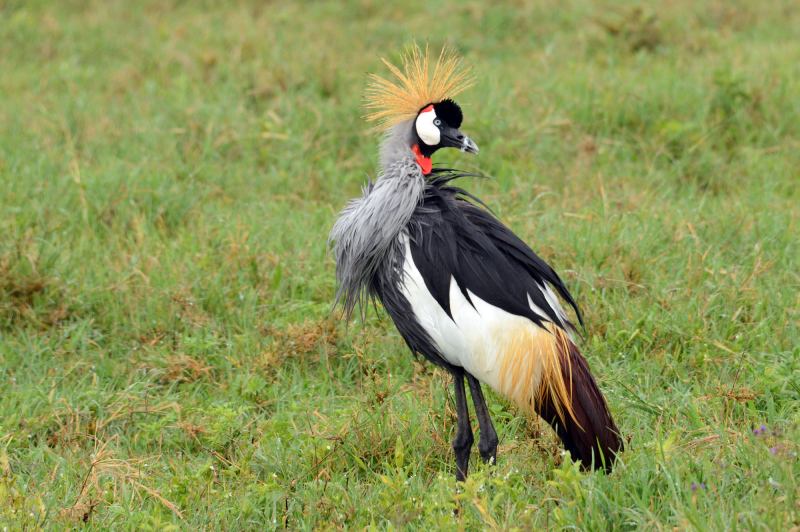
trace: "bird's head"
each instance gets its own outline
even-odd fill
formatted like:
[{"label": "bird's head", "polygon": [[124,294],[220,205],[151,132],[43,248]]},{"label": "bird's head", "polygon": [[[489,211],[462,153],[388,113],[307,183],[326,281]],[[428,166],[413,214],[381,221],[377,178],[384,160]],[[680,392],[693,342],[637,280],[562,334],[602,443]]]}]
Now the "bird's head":
[{"label": "bird's head", "polygon": [[431,155],[440,148],[456,148],[463,152],[478,154],[478,147],[471,139],[461,132],[459,128],[462,122],[463,116],[460,106],[449,98],[438,103],[428,105],[420,110],[413,124],[412,144],[411,148],[417,156],[417,161],[425,174],[429,174],[431,170]]},{"label": "bird's head", "polygon": [[432,170],[431,155],[441,148],[457,148],[463,152],[478,153],[477,145],[459,130],[464,116],[460,107],[451,98],[472,85],[475,81],[469,74],[471,67],[465,66],[461,58],[447,47],[443,48],[435,65],[433,75],[429,76],[429,58],[427,45],[424,53],[414,44],[402,58],[403,71],[384,60],[386,64],[399,80],[399,85],[371,73],[365,97],[367,108],[376,109],[366,119],[380,121],[378,128],[394,132],[394,126],[405,128],[404,124],[411,128],[410,134],[398,135],[398,139],[411,144],[403,148],[412,150],[423,173],[430,174]]}]

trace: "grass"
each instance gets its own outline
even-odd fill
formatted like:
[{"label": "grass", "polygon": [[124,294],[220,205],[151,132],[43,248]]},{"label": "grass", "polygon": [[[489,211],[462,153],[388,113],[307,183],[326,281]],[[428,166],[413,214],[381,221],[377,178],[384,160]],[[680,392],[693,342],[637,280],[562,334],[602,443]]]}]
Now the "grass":
[{"label": "grass", "polygon": [[[5,530],[390,530],[797,530],[800,525],[800,334],[800,174],[800,9],[795,2],[670,2],[646,10],[633,3],[518,1],[496,7],[480,2],[225,3],[0,1],[0,369],[0,522]],[[449,39],[475,66],[481,83],[460,97],[466,112],[464,131],[482,147],[479,157],[443,153],[438,160],[497,179],[465,183],[564,276],[587,317],[585,352],[629,444],[612,475],[582,473],[563,455],[551,431],[491,392],[487,395],[501,441],[498,467],[490,474],[473,459],[471,479],[457,492],[453,478],[454,405],[447,374],[410,356],[388,320],[374,315],[347,328],[329,310],[336,286],[325,242],[333,217],[376,168],[376,141],[361,122],[360,96],[367,71],[384,72],[377,55],[394,59],[413,38],[437,48]]]}]

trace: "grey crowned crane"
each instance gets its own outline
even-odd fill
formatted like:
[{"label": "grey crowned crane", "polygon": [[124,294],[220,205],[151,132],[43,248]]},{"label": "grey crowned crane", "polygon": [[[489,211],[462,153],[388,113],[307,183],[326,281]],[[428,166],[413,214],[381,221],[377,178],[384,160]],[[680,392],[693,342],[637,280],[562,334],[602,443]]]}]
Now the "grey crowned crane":
[{"label": "grey crowned crane", "polygon": [[427,46],[424,53],[414,44],[403,57],[403,70],[383,61],[399,80],[399,85],[372,74],[366,93],[367,121],[377,120],[384,136],[380,151],[381,173],[339,215],[329,237],[336,258],[337,304],[342,301],[348,321],[357,305],[363,310],[371,299],[380,301],[412,352],[447,370],[453,375],[458,422],[454,445],[457,481],[465,480],[474,439],[469,417],[464,378],[470,389],[480,430],[478,446],[483,462],[495,463],[498,441],[481,388],[481,382],[528,411],[536,412],[552,426],[571,455],[586,467],[610,469],[623,444],[604,398],[571,336],[578,332],[560,304],[556,292],[573,308],[582,326],[583,322],[578,306],[557,273],[469,193],[452,185],[453,180],[470,174],[432,167],[431,156],[442,147],[477,154],[478,146],[460,131],[462,111],[452,98],[475,83],[458,54],[444,47],[430,77]]}]

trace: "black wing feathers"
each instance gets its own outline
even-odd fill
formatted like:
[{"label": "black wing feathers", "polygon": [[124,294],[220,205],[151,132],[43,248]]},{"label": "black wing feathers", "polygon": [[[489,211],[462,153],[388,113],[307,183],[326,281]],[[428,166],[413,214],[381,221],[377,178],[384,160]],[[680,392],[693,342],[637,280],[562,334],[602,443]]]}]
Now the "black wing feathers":
[{"label": "black wing feathers", "polygon": [[[414,262],[426,283],[426,287],[443,309],[450,313],[450,291],[451,279],[455,278],[458,287],[469,301],[468,291],[491,304],[514,314],[525,316],[538,324],[543,320],[532,311],[524,294],[534,288],[525,285],[524,272],[516,272],[510,263],[483,232],[474,227],[467,219],[450,191],[431,187],[427,192],[423,206],[413,215],[410,229],[411,251]],[[555,314],[550,318],[555,320]]]},{"label": "black wing feathers", "polygon": [[[436,300],[452,319],[449,293],[451,276],[450,269],[451,265],[458,263],[458,251],[456,246],[452,245],[454,240],[451,228],[440,219],[441,198],[433,196],[419,211],[426,211],[420,224],[426,224],[423,238],[421,233],[415,232],[410,235],[411,241],[412,256],[426,283],[427,288]],[[426,260],[421,257],[429,257],[434,260]],[[418,252],[414,253],[415,248]]]},{"label": "black wing feathers", "polygon": [[[447,186],[450,180],[466,175],[436,169],[426,188],[424,200],[412,217],[409,232],[412,257],[425,282],[427,289],[450,317],[450,280],[454,278],[460,290],[471,303],[468,291],[490,304],[515,315],[525,316],[541,327],[546,320],[561,325],[561,320],[539,289],[549,282],[575,310],[582,322],[577,306],[558,275],[521,240],[487,211],[464,199],[468,197],[480,201],[459,188]],[[546,314],[544,318],[532,310],[528,298]]]},{"label": "black wing feathers", "polygon": [[[552,285],[561,296],[574,310],[581,325],[584,326],[583,319],[577,304],[559,276],[546,262],[539,257],[517,236],[497,219],[485,211],[465,201],[460,202],[466,205],[463,209],[468,220],[487,235],[492,241],[496,248],[505,254],[507,258],[517,266],[525,270],[542,284],[541,280],[546,281]],[[537,290],[535,296],[531,294],[532,301],[542,308],[548,308],[549,306],[541,293]]]}]

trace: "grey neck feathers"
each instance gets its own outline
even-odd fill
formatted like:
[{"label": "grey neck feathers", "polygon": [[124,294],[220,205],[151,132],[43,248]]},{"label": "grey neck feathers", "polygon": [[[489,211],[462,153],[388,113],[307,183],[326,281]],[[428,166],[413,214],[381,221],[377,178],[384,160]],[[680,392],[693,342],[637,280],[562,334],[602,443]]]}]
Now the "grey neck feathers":
[{"label": "grey neck feathers", "polygon": [[347,319],[351,317],[357,303],[363,312],[368,299],[376,294],[371,293],[372,280],[381,268],[393,267],[403,258],[397,255],[403,252],[398,237],[407,225],[415,209],[420,203],[424,194],[425,180],[410,148],[411,138],[411,122],[404,122],[390,129],[381,145],[380,158],[382,171],[377,181],[364,188],[362,197],[353,199],[339,214],[329,237],[328,244],[336,256],[336,277],[339,285],[335,303],[343,302]]},{"label": "grey neck feathers", "polygon": [[414,119],[398,123],[390,128],[386,133],[381,143],[380,150],[380,163],[384,173],[394,164],[402,160],[409,158],[414,159],[415,155],[411,148],[413,142],[412,131]]}]

